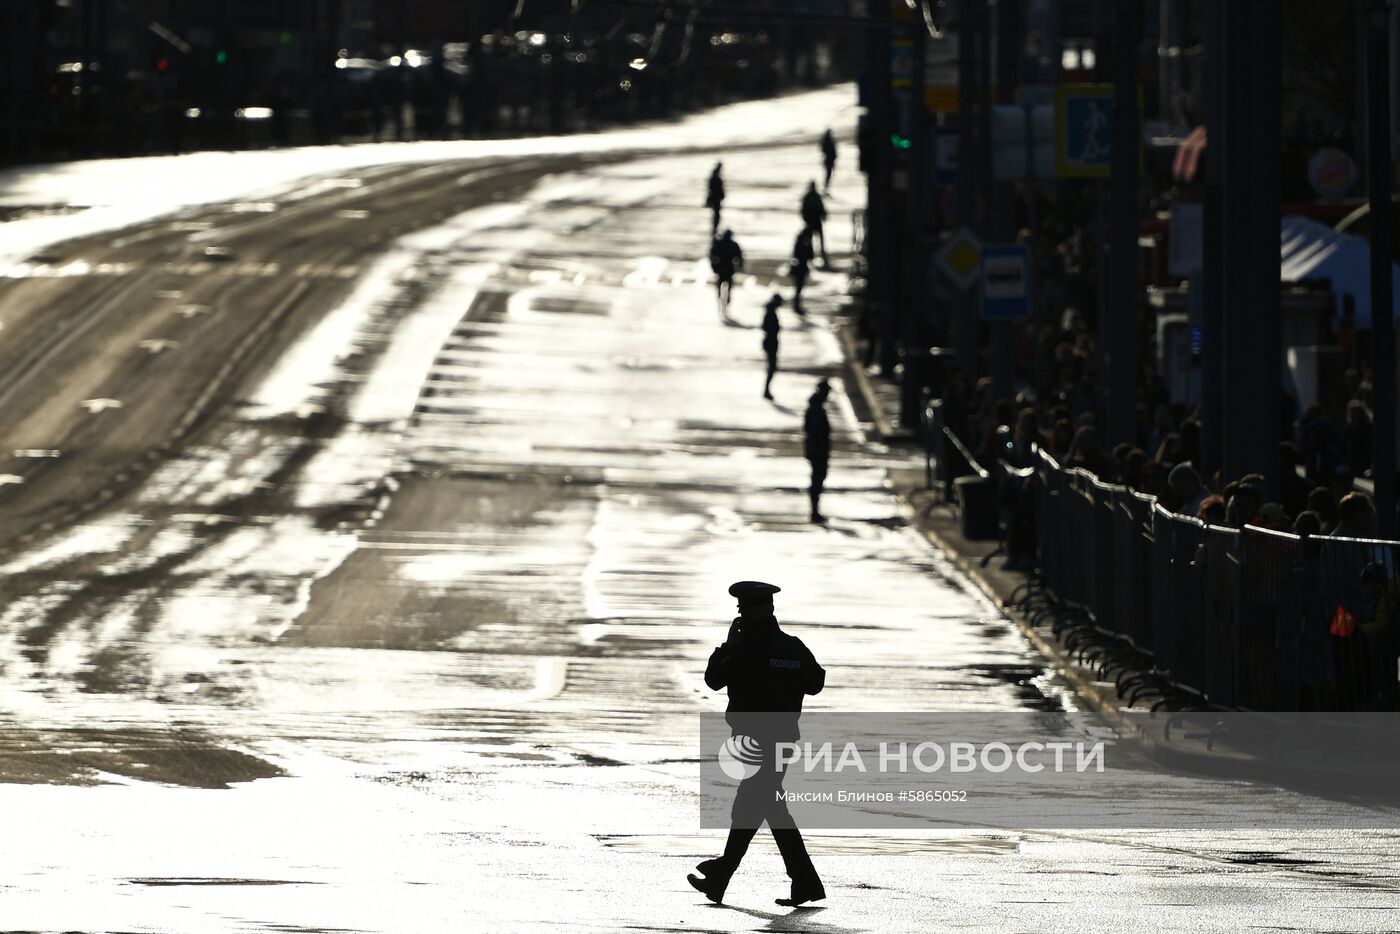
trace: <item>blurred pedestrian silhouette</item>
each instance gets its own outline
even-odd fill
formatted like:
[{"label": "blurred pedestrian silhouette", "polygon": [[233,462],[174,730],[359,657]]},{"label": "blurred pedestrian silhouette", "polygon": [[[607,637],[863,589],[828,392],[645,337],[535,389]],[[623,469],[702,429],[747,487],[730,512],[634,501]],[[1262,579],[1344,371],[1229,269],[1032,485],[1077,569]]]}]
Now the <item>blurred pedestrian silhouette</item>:
[{"label": "blurred pedestrian silhouette", "polygon": [[771,382],[777,370],[777,359],[781,326],[777,310],[783,303],[781,296],[774,292],[765,306],[765,313],[762,324],[762,328],[764,335],[762,345],[767,361],[767,366],[763,397],[770,400],[774,398],[771,393]]},{"label": "blurred pedestrian silhouette", "polygon": [[830,388],[828,380],[824,378],[818,382],[815,390],[810,398],[804,418],[804,455],[811,466],[811,483],[809,488],[810,510],[810,521],[818,524],[825,523],[826,519],[820,511],[819,504],[827,474],[831,445],[831,426],[824,407],[829,396]]},{"label": "blurred pedestrian silhouette", "polygon": [[820,143],[823,159],[825,174],[823,190],[829,192],[837,158],[837,146],[832,132],[829,128],[823,135]]},{"label": "blurred pedestrian silhouette", "polygon": [[736,273],[742,269],[744,264],[742,251],[733,237],[732,230],[726,229],[720,237],[713,241],[710,253],[710,264],[717,278],[717,297],[722,315],[726,314],[731,297],[733,280]]},{"label": "blurred pedestrian silhouette", "polygon": [[777,743],[799,740],[798,721],[805,695],[815,695],[823,689],[826,672],[801,640],[780,630],[774,614],[773,595],[781,590],[776,585],[755,581],[740,581],[729,587],[729,593],[737,599],[739,616],[731,623],[726,641],[713,651],[705,672],[705,684],[715,691],[727,687],[729,699],[726,716],[734,735],[754,739],[763,751],[759,769],[739,784],[731,814],[731,829],[722,855],[696,865],[705,878],[692,874],[686,876],[691,885],[715,903],[721,902],[728,883],[761,825],[766,821],[778,847],[791,883],[790,898],[776,900],[776,904],[791,907],[826,898],[824,888],[782,796],[783,766],[776,758]]},{"label": "blurred pedestrian silhouette", "polygon": [[801,215],[805,226],[815,237],[820,239],[820,252],[823,266],[829,265],[826,242],[824,235],[824,221],[827,216],[827,211],[823,200],[816,187],[816,181],[809,183],[809,187],[803,198],[801,206]]},{"label": "blurred pedestrian silhouette", "polygon": [[802,294],[810,273],[810,266],[814,258],[814,250],[812,244],[812,234],[810,229],[803,229],[795,240],[792,257],[789,264],[789,273],[794,289],[793,307],[796,314],[805,318],[805,309],[802,303]]},{"label": "blurred pedestrian silhouette", "polygon": [[722,162],[717,162],[709,178],[707,197],[704,205],[712,210],[712,238],[718,233],[722,207],[725,196],[725,189],[722,177]]}]

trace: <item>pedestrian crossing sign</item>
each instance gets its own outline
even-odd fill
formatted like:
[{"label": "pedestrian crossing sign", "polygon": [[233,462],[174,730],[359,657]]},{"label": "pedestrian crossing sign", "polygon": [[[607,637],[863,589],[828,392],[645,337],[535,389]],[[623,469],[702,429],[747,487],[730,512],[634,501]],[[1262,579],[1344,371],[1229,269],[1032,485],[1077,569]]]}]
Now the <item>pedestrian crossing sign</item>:
[{"label": "pedestrian crossing sign", "polygon": [[1061,178],[1107,178],[1111,167],[1112,119],[1114,90],[1112,84],[1070,84],[1057,86],[1055,97],[1055,155],[1056,175]]}]

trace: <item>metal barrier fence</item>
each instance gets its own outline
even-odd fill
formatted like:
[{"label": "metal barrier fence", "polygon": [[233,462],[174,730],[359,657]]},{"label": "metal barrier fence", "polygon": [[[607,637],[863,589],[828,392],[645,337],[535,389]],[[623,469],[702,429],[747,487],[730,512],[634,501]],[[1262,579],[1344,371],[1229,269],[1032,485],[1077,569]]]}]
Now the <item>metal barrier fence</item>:
[{"label": "metal barrier fence", "polygon": [[1262,710],[1399,710],[1397,648],[1400,643],[1400,543],[1315,536],[1306,538],[1249,526],[1242,529],[1213,526],[1167,510],[1152,497],[1098,479],[1084,470],[1066,469],[1041,450],[1036,467],[1035,506],[1041,583],[1060,601],[1089,615],[1095,623],[1149,656],[1159,676],[1204,695],[1213,706]]},{"label": "metal barrier fence", "polygon": [[1002,538],[1002,529],[998,496],[1004,485],[1004,471],[999,463],[990,471],[980,464],[955,431],[946,424],[942,400],[926,396],[921,416],[921,430],[925,459],[925,486],[930,489],[940,488],[945,502],[957,502],[961,532],[969,541]]},{"label": "metal barrier fence", "polygon": [[921,415],[921,432],[925,457],[926,486],[931,489],[937,484],[946,500],[953,500],[955,480],[970,475],[986,476],[986,471],[979,465],[958,436],[946,423],[944,405],[942,400],[926,396]]}]

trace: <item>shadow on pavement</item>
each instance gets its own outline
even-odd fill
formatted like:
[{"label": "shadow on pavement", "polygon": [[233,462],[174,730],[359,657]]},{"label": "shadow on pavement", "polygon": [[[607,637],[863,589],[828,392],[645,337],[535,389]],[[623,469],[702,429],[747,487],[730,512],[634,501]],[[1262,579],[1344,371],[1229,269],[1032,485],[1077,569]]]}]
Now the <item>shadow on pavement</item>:
[{"label": "shadow on pavement", "polygon": [[795,932],[817,932],[817,934],[861,934],[867,929],[844,927],[824,923],[819,920],[820,914],[827,910],[828,906],[816,905],[801,906],[782,913],[768,912],[727,904],[714,904],[709,906],[716,910],[730,910],[767,922],[765,926],[756,930]]}]

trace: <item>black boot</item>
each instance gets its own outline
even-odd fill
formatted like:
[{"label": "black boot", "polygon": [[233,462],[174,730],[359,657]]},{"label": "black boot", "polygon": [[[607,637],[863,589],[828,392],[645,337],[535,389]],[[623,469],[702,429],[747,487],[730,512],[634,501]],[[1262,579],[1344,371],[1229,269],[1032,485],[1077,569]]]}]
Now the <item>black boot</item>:
[{"label": "black boot", "polygon": [[786,907],[796,907],[808,902],[816,901],[825,899],[826,895],[824,888],[819,878],[814,877],[803,881],[793,880],[791,887],[791,896],[786,899],[776,899],[775,904]]},{"label": "black boot", "polygon": [[705,860],[696,865],[696,870],[703,875],[708,876],[716,876],[714,875],[726,876],[730,874],[727,869],[723,856],[711,859]]},{"label": "black boot", "polygon": [[728,876],[721,873],[702,878],[694,874],[687,874],[687,880],[692,887],[703,894],[711,901],[717,904],[721,903],[729,880]]}]

